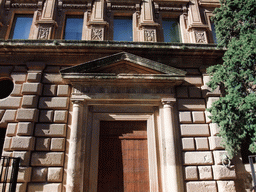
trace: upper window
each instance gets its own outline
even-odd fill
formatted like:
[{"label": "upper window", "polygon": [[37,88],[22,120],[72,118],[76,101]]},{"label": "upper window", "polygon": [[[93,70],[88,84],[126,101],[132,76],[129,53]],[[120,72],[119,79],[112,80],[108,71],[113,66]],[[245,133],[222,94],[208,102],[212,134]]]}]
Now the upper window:
[{"label": "upper window", "polygon": [[179,24],[178,19],[164,19],[163,18],[162,23],[164,38],[164,42],[180,42],[180,35]]},{"label": "upper window", "polygon": [[116,41],[133,41],[132,24],[132,17],[114,17],[114,29],[113,40]]},{"label": "upper window", "polygon": [[211,29],[212,35],[213,43],[217,43],[216,32],[215,31],[215,27],[213,22],[211,22]]},{"label": "upper window", "polygon": [[81,16],[67,16],[66,18],[66,22],[64,35],[64,39],[67,40],[81,40],[82,38],[83,19],[83,17]]},{"label": "upper window", "polygon": [[10,37],[12,39],[28,39],[29,37],[31,25],[32,25],[33,15],[15,15],[15,16],[11,32]]}]

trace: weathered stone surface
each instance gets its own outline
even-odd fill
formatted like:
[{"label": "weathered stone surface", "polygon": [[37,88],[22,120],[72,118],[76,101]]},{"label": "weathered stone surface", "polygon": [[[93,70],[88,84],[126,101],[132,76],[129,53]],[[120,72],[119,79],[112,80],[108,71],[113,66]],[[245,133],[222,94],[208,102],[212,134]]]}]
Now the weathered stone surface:
[{"label": "weathered stone surface", "polygon": [[219,132],[219,128],[217,124],[218,123],[211,123],[209,124],[211,133],[212,136],[217,136],[217,135]]},{"label": "weathered stone surface", "polygon": [[61,192],[62,186],[62,184],[60,183],[48,184],[32,183],[28,183],[28,187],[27,192]]},{"label": "weathered stone surface", "polygon": [[179,117],[180,123],[192,123],[191,112],[187,111],[185,112],[179,112]]},{"label": "weathered stone surface", "polygon": [[47,83],[51,84],[50,83],[54,84],[57,83],[55,84],[60,83],[64,82],[63,81],[60,74],[54,73],[44,73],[43,76],[42,81],[43,83]]},{"label": "weathered stone surface", "polygon": [[217,181],[218,188],[218,192],[235,192],[236,190],[235,186],[235,182],[233,181]]},{"label": "weathered stone surface", "polygon": [[198,174],[197,167],[195,166],[187,166],[189,167],[185,167],[185,180],[198,180]]},{"label": "weathered stone surface", "polygon": [[24,83],[23,85],[22,92],[24,94],[26,94],[33,95],[31,94],[40,95],[42,91],[42,84],[40,83]]},{"label": "weathered stone surface", "polygon": [[177,89],[177,97],[180,98],[188,98],[188,88],[186,87],[177,87],[176,91]]},{"label": "weathered stone surface", "polygon": [[7,130],[6,131],[6,135],[9,136],[14,136],[16,133],[17,123],[8,123]]},{"label": "weathered stone surface", "polygon": [[66,135],[66,125],[64,124],[37,124],[35,130],[35,135],[38,136],[47,137],[45,136],[50,137],[65,137]]},{"label": "weathered stone surface", "polygon": [[181,124],[180,127],[181,131],[181,135],[184,136],[209,136],[210,134],[208,124]]},{"label": "weathered stone surface", "polygon": [[14,151],[13,153],[13,157],[19,157],[21,158],[20,165],[20,166],[24,166],[25,167],[29,166],[30,162],[30,151],[21,151],[17,152],[19,151]]},{"label": "weathered stone surface", "polygon": [[217,192],[217,188],[216,183],[215,181],[192,181],[194,182],[190,181],[192,182],[188,182],[186,183],[187,191],[188,192]]},{"label": "weathered stone surface", "polygon": [[210,149],[213,150],[220,149],[224,149],[224,148],[221,144],[222,140],[221,137],[215,136],[211,136],[210,138],[209,136]]},{"label": "weathered stone surface", "polygon": [[32,168],[30,167],[19,167],[18,178],[17,177],[17,182],[30,182],[31,178],[31,172]]},{"label": "weathered stone surface", "polygon": [[193,123],[205,123],[205,116],[203,111],[193,111],[192,114],[193,119]]},{"label": "weathered stone surface", "polygon": [[50,146],[51,151],[64,151],[65,147],[65,138],[52,138],[51,141],[51,148]]},{"label": "weathered stone surface", "polygon": [[60,110],[56,110],[54,113],[54,122],[59,123],[66,123],[67,122],[68,112],[66,111]]},{"label": "weathered stone surface", "polygon": [[33,132],[34,124],[30,122],[19,122],[18,125],[17,131],[17,135],[22,136],[29,136],[33,134]]},{"label": "weathered stone surface", "polygon": [[211,123],[213,121],[208,117],[212,115],[211,114],[209,111],[205,111],[205,115],[206,123]]},{"label": "weathered stone surface", "polygon": [[68,107],[68,98],[66,97],[41,97],[39,101],[39,108],[44,109],[67,109]]},{"label": "weathered stone surface", "polygon": [[21,83],[26,81],[26,73],[18,72],[13,72],[11,75],[12,78],[15,83],[19,83],[17,82]]},{"label": "weathered stone surface", "polygon": [[203,83],[202,84],[202,80],[201,76],[186,76],[185,78],[185,82],[189,84],[198,85],[202,85]]},{"label": "weathered stone surface", "polygon": [[38,110],[36,109],[29,109],[25,108],[27,109],[18,109],[17,111],[17,115],[16,119],[19,121],[37,121],[38,117]]},{"label": "weathered stone surface", "polygon": [[17,110],[6,110],[1,120],[0,124],[3,123],[10,122],[14,122],[15,121],[16,111]]},{"label": "weathered stone surface", "polygon": [[226,157],[228,155],[227,151],[221,150],[215,150],[214,152],[213,150],[214,160],[215,164],[218,165],[222,165],[222,159]]},{"label": "weathered stone surface", "polygon": [[51,168],[48,168],[48,172],[47,181],[50,182],[62,182],[63,170],[63,168],[55,167],[57,168],[53,167],[49,167]]},{"label": "weathered stone surface", "polygon": [[33,154],[32,152],[31,165],[34,166],[63,166],[64,160],[64,153],[62,152],[34,152]]},{"label": "weathered stone surface", "polygon": [[53,110],[40,110],[39,121],[40,122],[52,122],[53,118]]},{"label": "weathered stone surface", "polygon": [[0,99],[0,108],[4,109],[9,108],[9,109],[12,108],[16,108],[20,107],[22,97],[12,97],[10,96],[4,99]]},{"label": "weathered stone surface", "polygon": [[178,109],[181,110],[205,110],[205,100],[203,99],[178,99]]},{"label": "weathered stone surface", "polygon": [[237,177],[236,176],[235,170],[233,167],[232,169],[225,167],[227,166],[219,165],[214,165],[213,167],[213,171],[214,179],[217,180],[233,179]]},{"label": "weathered stone surface", "polygon": [[23,98],[22,103],[22,107],[26,108],[30,107],[28,108],[36,108],[37,106],[38,100],[38,96],[34,95],[24,95]]},{"label": "weathered stone surface", "polygon": [[27,72],[27,67],[25,66],[16,65],[14,68],[13,72]]},{"label": "weathered stone surface", "polygon": [[182,138],[182,149],[185,150],[195,150],[195,147],[194,138]]},{"label": "weathered stone surface", "polygon": [[218,87],[214,90],[213,90],[206,85],[204,85],[200,88],[202,89],[202,96],[205,98],[212,96],[219,97],[221,94],[220,88]]},{"label": "weathered stone surface", "polygon": [[39,151],[49,151],[50,147],[50,138],[37,138],[36,141],[36,150]]},{"label": "weathered stone surface", "polygon": [[12,138],[10,137],[5,137],[3,148],[3,149],[8,151],[9,149],[10,151],[11,142]]},{"label": "weathered stone surface", "polygon": [[60,67],[58,66],[46,66],[46,67],[44,71],[44,72],[51,73],[59,73],[60,69]]},{"label": "weathered stone surface", "polygon": [[40,82],[41,78],[41,75],[43,75],[39,72],[32,72],[34,73],[30,72],[29,72],[27,76],[27,81],[30,82]]},{"label": "weathered stone surface", "polygon": [[26,192],[27,187],[27,183],[17,183],[16,187],[16,191],[19,192]]},{"label": "weathered stone surface", "polygon": [[56,94],[57,85],[45,84],[43,87],[43,95],[46,96],[55,96]]},{"label": "weathered stone surface", "polygon": [[212,165],[213,163],[212,153],[210,152],[186,152],[182,153],[184,154],[184,164],[187,165]]},{"label": "weathered stone surface", "polygon": [[200,87],[189,87],[189,97],[192,98],[201,98],[201,91]]},{"label": "weathered stone surface", "polygon": [[202,180],[212,180],[213,178],[212,171],[212,167],[210,166],[198,166],[199,175],[199,179]]},{"label": "weathered stone surface", "polygon": [[9,77],[11,72],[13,68],[13,66],[1,66],[0,75],[2,77]]},{"label": "weathered stone surface", "polygon": [[14,150],[21,150],[26,151],[33,150],[34,148],[34,137],[13,137],[12,140],[11,149]]},{"label": "weathered stone surface", "polygon": [[47,179],[47,168],[37,167],[33,167],[32,172],[32,181],[37,182],[45,182]]},{"label": "weathered stone surface", "polygon": [[9,95],[14,96],[21,96],[22,95],[21,92],[22,88],[22,84],[14,84],[14,87],[12,93]]},{"label": "weathered stone surface", "polygon": [[207,108],[210,108],[215,101],[219,100],[219,97],[208,97],[207,100]]},{"label": "weathered stone surface", "polygon": [[69,85],[58,85],[57,94],[57,96],[68,96],[69,94]]},{"label": "weathered stone surface", "polygon": [[196,144],[196,149],[199,150],[209,150],[209,146],[208,139],[207,137],[197,137],[199,138],[195,138]]},{"label": "weathered stone surface", "polygon": [[0,110],[0,122],[4,114],[5,110],[1,109]]}]

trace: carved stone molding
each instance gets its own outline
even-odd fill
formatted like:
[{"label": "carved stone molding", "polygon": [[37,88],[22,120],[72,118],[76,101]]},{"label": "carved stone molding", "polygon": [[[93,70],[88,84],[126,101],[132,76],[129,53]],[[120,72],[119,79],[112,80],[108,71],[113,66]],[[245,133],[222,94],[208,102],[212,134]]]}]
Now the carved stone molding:
[{"label": "carved stone molding", "polygon": [[149,42],[156,42],[156,30],[154,29],[147,29],[145,30],[144,31],[144,41]]},{"label": "carved stone molding", "polygon": [[37,8],[38,6],[38,4],[34,3],[12,3],[11,6],[11,8]]},{"label": "carved stone molding", "polygon": [[179,12],[183,12],[184,11],[182,7],[159,7],[159,10],[162,11],[167,11],[170,12],[168,11],[176,12],[174,11]]},{"label": "carved stone molding", "polygon": [[38,35],[38,39],[42,40],[46,40],[50,38],[49,35],[50,37],[50,27],[44,27],[40,26],[39,28]]},{"label": "carved stone molding", "polygon": [[132,5],[112,5],[111,8],[113,10],[130,10],[135,11],[136,10],[136,6]]},{"label": "carved stone molding", "polygon": [[195,37],[196,43],[207,43],[206,36],[205,32],[203,31],[195,31]]},{"label": "carved stone molding", "polygon": [[104,40],[103,37],[104,29],[102,28],[92,28],[91,33],[91,40],[95,40],[100,41]]},{"label": "carved stone molding", "polygon": [[87,5],[85,4],[63,4],[62,7],[64,9],[86,9],[87,7]]}]

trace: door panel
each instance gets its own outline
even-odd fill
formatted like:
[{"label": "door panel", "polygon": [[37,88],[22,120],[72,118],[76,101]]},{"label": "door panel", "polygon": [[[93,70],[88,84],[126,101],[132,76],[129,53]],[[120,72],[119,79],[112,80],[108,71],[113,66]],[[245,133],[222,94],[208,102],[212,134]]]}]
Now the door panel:
[{"label": "door panel", "polygon": [[146,121],[101,121],[100,126],[100,136],[98,174],[98,192],[149,192],[149,179],[148,160],[147,137],[147,125]]}]

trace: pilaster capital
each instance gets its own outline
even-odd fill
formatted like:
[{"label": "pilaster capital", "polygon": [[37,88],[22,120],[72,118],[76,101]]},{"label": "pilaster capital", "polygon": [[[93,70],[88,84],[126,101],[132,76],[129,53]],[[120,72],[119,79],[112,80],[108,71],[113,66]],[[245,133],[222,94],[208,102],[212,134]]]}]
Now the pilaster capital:
[{"label": "pilaster capital", "polygon": [[71,101],[74,105],[75,104],[82,105],[80,104],[84,103],[84,99],[76,98],[72,98]]},{"label": "pilaster capital", "polygon": [[168,106],[172,107],[176,101],[176,99],[174,98],[163,98],[162,97],[161,102],[163,106]]}]

